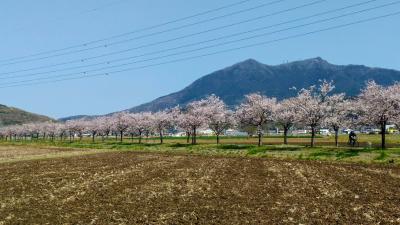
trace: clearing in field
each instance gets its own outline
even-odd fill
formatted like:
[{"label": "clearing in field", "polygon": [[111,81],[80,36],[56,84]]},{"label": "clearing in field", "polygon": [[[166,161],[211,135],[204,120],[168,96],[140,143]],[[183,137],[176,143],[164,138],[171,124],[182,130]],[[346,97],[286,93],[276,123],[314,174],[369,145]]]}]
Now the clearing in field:
[{"label": "clearing in field", "polygon": [[[82,150],[55,149],[15,147],[13,149],[1,148],[0,172],[2,179],[0,186],[0,224],[174,224],[371,224],[400,224],[400,167],[392,165],[367,165],[314,161],[270,159],[238,156],[234,157],[210,155],[206,156],[185,154],[125,151],[95,150],[90,154]],[[24,154],[29,158],[33,155],[41,155],[45,159],[25,159]],[[6,162],[5,158],[14,158],[14,162]],[[48,154],[55,157],[44,157]],[[17,161],[14,157],[22,157]]]}]

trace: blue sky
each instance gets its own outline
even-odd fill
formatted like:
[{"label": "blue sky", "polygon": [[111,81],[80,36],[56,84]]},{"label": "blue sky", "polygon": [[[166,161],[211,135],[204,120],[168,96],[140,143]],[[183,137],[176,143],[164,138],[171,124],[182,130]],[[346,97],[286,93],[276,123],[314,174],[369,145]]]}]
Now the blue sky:
[{"label": "blue sky", "polygon": [[[141,69],[108,76],[36,85],[0,89],[0,103],[57,118],[67,116],[81,114],[103,114],[129,108],[181,89],[202,76],[235,63],[251,58],[267,64],[273,65],[295,60],[311,58],[319,56],[335,64],[361,64],[400,70],[400,31],[399,27],[400,15],[367,23],[256,47],[197,59]],[[200,1],[168,0],[148,0],[144,1],[130,0],[57,0],[2,0],[0,4],[0,64],[2,60],[70,46],[139,29],[201,12],[239,1],[229,0],[204,0]],[[41,60],[11,65],[0,65],[0,83],[4,84],[22,80],[3,75],[5,73],[70,61],[135,47],[161,41],[291,8],[316,1],[317,0],[287,0],[282,2],[225,18],[174,31],[139,39],[115,46]],[[366,1],[327,0],[315,5],[248,23],[164,44],[92,61],[91,63],[100,62],[167,49],[282,22],[328,10]],[[135,65],[139,66],[207,53],[270,40],[389,13],[400,11],[400,3],[384,8],[332,21],[249,40],[168,58]],[[121,40],[191,23],[244,9],[255,7],[272,0],[252,0],[241,5],[146,32],[139,33],[114,40]],[[392,2],[387,0],[378,0],[367,5],[324,16],[271,29],[267,31],[277,30],[332,16],[368,8]],[[51,68],[26,72],[15,73],[11,76],[25,75],[55,69]],[[66,73],[59,72],[41,76],[55,76]],[[232,39],[227,39],[200,46],[224,42]],[[88,62],[83,62],[74,65],[84,65]],[[68,66],[61,66],[56,69],[62,69]]]}]

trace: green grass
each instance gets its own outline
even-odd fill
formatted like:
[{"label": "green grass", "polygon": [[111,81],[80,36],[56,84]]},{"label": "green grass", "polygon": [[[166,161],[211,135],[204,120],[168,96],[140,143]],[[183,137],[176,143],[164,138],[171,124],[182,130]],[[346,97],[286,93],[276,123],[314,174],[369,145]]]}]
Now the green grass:
[{"label": "green grass", "polygon": [[[242,157],[264,157],[307,160],[321,160],[351,162],[364,163],[382,163],[393,162],[400,165],[400,148],[390,148],[384,151],[373,147],[362,147],[352,148],[343,146],[338,148],[328,145],[321,145],[314,148],[305,147],[308,142],[304,144],[281,145],[283,144],[270,144],[257,147],[253,141],[242,142],[241,140],[248,140],[247,138],[227,139],[233,143],[225,143],[218,145],[206,138],[206,141],[196,145],[187,144],[185,138],[172,139],[161,145],[158,141],[152,141],[149,139],[143,139],[143,143],[139,144],[134,140],[127,139],[122,142],[117,141],[113,138],[103,142],[99,140],[92,142],[88,137],[81,141],[77,140],[73,142],[67,141],[45,141],[41,140],[31,141],[16,141],[10,142],[0,141],[0,146],[17,146],[33,148],[55,147],[77,149],[96,150],[129,151],[159,152],[170,153],[185,153],[207,155],[239,156]],[[324,141],[329,139],[324,136]],[[236,142],[237,140],[238,144],[232,144]],[[392,144],[394,139],[392,136]]]},{"label": "green grass", "polygon": [[380,156],[378,156],[373,160],[377,160],[380,161],[385,160],[388,156],[388,154],[386,152],[382,151],[381,152],[379,155]]},{"label": "green grass", "polygon": [[329,157],[332,157],[336,155],[336,153],[334,152],[319,150],[321,151],[311,152],[313,153],[309,154],[309,158],[314,159]]},{"label": "green grass", "polygon": [[345,151],[337,152],[335,156],[336,156],[337,159],[344,159],[346,158],[359,156],[359,152],[361,151],[358,150],[353,149]]}]

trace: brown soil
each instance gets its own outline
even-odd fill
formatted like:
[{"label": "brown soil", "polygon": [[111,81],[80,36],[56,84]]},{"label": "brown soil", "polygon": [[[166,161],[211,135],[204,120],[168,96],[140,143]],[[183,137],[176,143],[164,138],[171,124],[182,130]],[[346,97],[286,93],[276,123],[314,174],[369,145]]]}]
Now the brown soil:
[{"label": "brown soil", "polygon": [[290,161],[249,158],[238,158],[122,152],[120,153],[106,153],[76,157],[42,160],[34,160],[0,164],[0,224],[239,224],[400,224],[400,168],[375,165],[362,165],[307,161]]}]

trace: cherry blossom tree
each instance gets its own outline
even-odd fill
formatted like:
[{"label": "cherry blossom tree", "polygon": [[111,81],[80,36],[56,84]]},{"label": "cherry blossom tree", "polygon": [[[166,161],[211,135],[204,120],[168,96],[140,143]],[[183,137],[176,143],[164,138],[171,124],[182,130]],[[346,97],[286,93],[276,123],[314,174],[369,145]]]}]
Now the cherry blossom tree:
[{"label": "cherry blossom tree", "polygon": [[108,137],[112,131],[113,126],[112,119],[112,118],[108,116],[103,116],[105,117],[99,117],[98,120],[99,131],[98,131],[100,136],[102,137],[102,141],[104,141],[105,136],[108,140]]},{"label": "cherry blossom tree", "polygon": [[89,132],[92,138],[92,142],[95,142],[95,138],[98,133],[100,132],[101,128],[101,119],[97,118],[94,119],[86,121],[84,121],[85,131]]},{"label": "cherry blossom tree", "polygon": [[327,97],[326,102],[326,107],[327,107],[326,111],[327,113],[325,118],[323,124],[333,129],[335,133],[335,147],[339,147],[338,139],[339,133],[340,128],[345,124],[348,119],[349,121],[350,112],[351,108],[350,107],[350,102],[345,100],[345,95],[343,94],[337,94]]},{"label": "cherry blossom tree", "polygon": [[112,120],[113,126],[115,130],[120,136],[120,142],[124,141],[123,140],[124,133],[129,127],[129,123],[131,118],[129,114],[125,112],[120,112],[122,113],[117,113],[112,116]]},{"label": "cherry blossom tree", "polygon": [[357,106],[359,107],[360,117],[361,122],[367,125],[376,125],[380,127],[381,131],[381,148],[384,149],[386,148],[386,127],[388,123],[393,122],[399,117],[400,109],[400,84],[396,84],[388,87],[384,87],[375,83],[373,80],[367,83],[366,87],[359,96]]},{"label": "cherry blossom tree", "polygon": [[218,97],[214,95],[212,95],[205,100],[206,102],[204,111],[207,123],[209,128],[213,131],[217,138],[217,144],[221,143],[220,142],[220,135],[221,135],[228,129],[234,125],[234,123],[233,112],[228,110],[226,104]]},{"label": "cherry blossom tree", "polygon": [[258,146],[262,145],[263,130],[263,126],[269,122],[273,120],[273,116],[276,109],[277,102],[275,98],[269,98],[265,96],[258,94],[251,94],[245,96],[245,101],[238,107],[236,111],[235,116],[240,124],[244,125],[253,126],[257,128],[258,138]]},{"label": "cherry blossom tree", "polygon": [[54,139],[57,134],[59,125],[57,124],[59,123],[51,122],[44,122],[46,123],[42,123],[44,124],[44,128],[45,128],[48,135],[51,139],[51,141],[54,141]]},{"label": "cherry blossom tree", "polygon": [[5,128],[4,129],[4,134],[6,137],[6,141],[7,139],[8,136],[9,138],[9,140],[12,141],[12,138],[16,136],[17,132],[16,126],[9,126]]},{"label": "cherry blossom tree", "polygon": [[158,132],[160,139],[160,143],[163,144],[163,141],[164,131],[173,127],[173,114],[169,111],[160,111],[158,112],[153,114],[153,120],[152,118],[153,126],[155,131]]},{"label": "cherry blossom tree", "polygon": [[187,143],[189,143],[192,132],[192,127],[190,121],[189,115],[184,112],[183,110],[179,109],[180,110],[175,110],[175,122],[177,126],[181,129],[185,131],[187,140]]},{"label": "cherry blossom tree", "polygon": [[39,124],[37,123],[31,123],[28,125],[30,130],[31,136],[32,140],[36,134],[36,140],[39,140],[40,132],[41,132],[40,129],[41,129]]},{"label": "cherry blossom tree", "polygon": [[331,82],[323,81],[318,88],[315,86],[311,86],[310,88],[301,90],[297,96],[296,101],[299,107],[298,113],[300,122],[305,125],[311,127],[311,147],[315,147],[315,138],[316,132],[318,128],[323,122],[327,115],[328,110],[327,103],[327,99],[329,95],[334,88]]},{"label": "cherry blossom tree", "polygon": [[187,105],[183,111],[182,110],[183,116],[181,116],[182,121],[183,120],[181,124],[183,129],[191,128],[190,129],[190,133],[192,137],[192,145],[197,144],[197,135],[198,129],[204,127],[207,123],[207,111],[208,103],[207,99],[203,99],[198,101],[194,101],[188,104]]},{"label": "cherry blossom tree", "polygon": [[68,132],[68,126],[67,128],[66,124],[62,123],[57,123],[57,132],[56,132],[62,142],[66,136]]},{"label": "cherry blossom tree", "polygon": [[298,104],[296,100],[296,98],[289,98],[278,103],[275,114],[274,119],[274,120],[277,124],[278,125],[282,126],[284,133],[284,144],[287,145],[288,143],[288,133],[289,131],[294,125],[298,120],[297,111],[298,113]]},{"label": "cherry blossom tree", "polygon": [[2,127],[0,129],[0,137],[2,140],[6,138],[5,129],[6,128]]},{"label": "cherry blossom tree", "polygon": [[83,120],[70,120],[66,122],[66,127],[67,125],[70,136],[70,140],[75,137],[76,134],[78,136],[80,140],[82,140],[83,134],[83,133],[85,130],[85,121]]},{"label": "cherry blossom tree", "polygon": [[138,135],[139,139],[139,144],[141,144],[143,135],[146,134],[150,133],[152,126],[152,119],[153,117],[151,113],[149,112],[144,112],[140,113],[130,114],[130,124],[129,126],[132,133],[136,133]]}]

